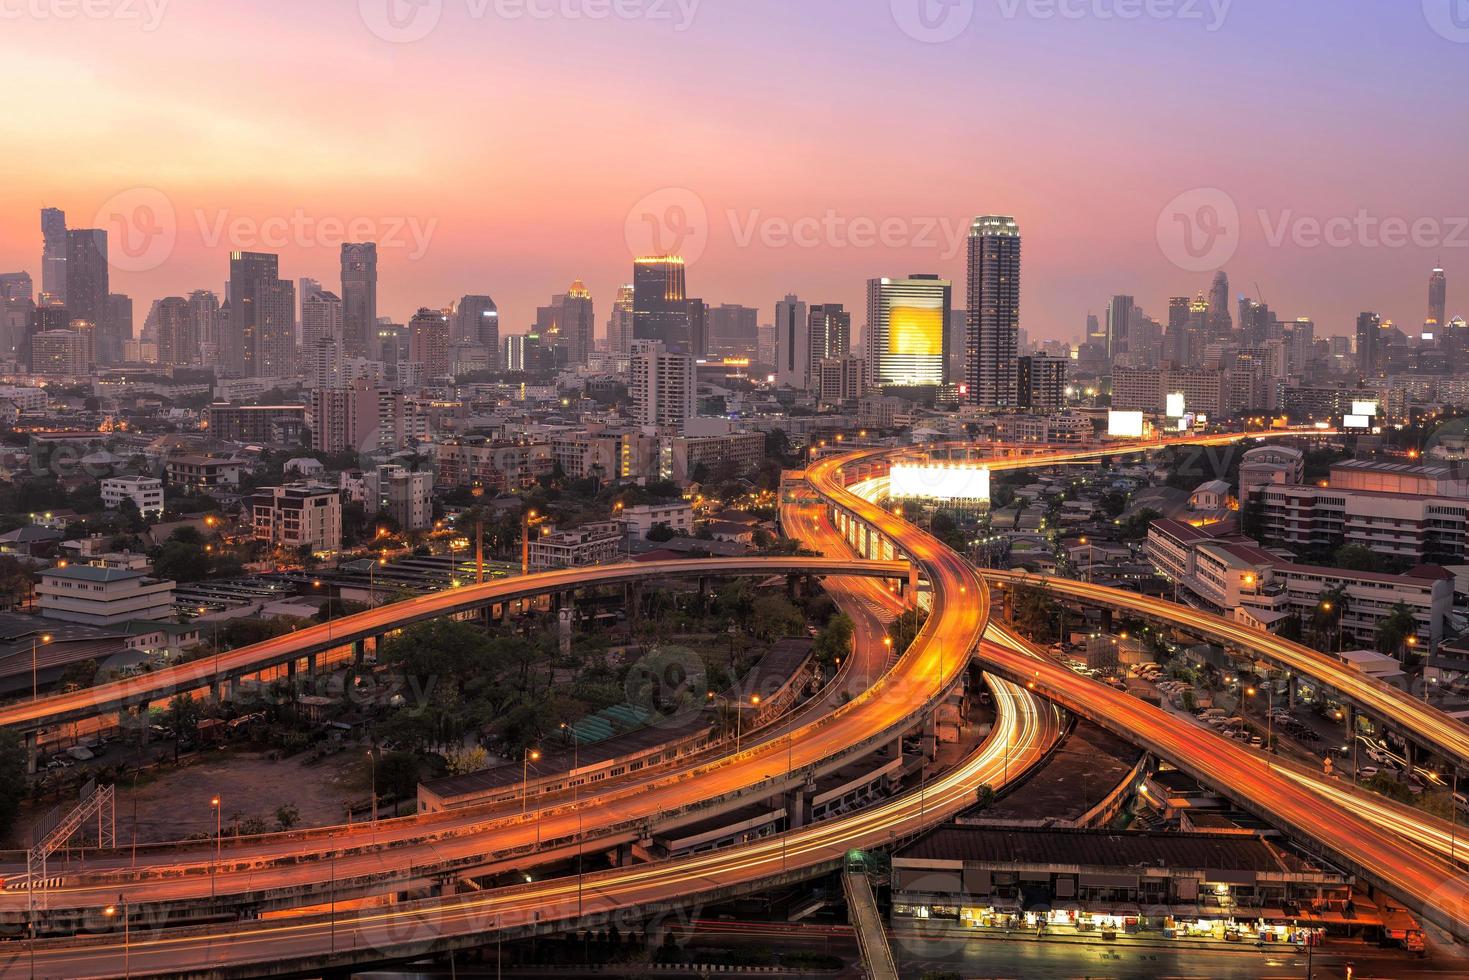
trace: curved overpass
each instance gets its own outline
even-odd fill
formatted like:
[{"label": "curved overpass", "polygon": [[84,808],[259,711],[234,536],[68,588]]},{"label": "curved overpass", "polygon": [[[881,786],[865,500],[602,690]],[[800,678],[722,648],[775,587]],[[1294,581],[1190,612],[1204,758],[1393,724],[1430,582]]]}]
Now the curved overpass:
[{"label": "curved overpass", "polygon": [[1312,649],[1216,615],[1155,598],[1075,580],[1039,576],[1023,572],[984,570],[982,574],[989,583],[1008,587],[1030,586],[1055,594],[1165,622],[1185,630],[1249,652],[1328,686],[1377,716],[1391,722],[1461,766],[1469,766],[1469,727],[1402,691]]},{"label": "curved overpass", "polygon": [[427,621],[547,594],[600,586],[621,585],[666,575],[715,577],[754,574],[850,575],[908,579],[912,570],[904,563],[889,563],[885,566],[829,558],[762,558],[693,559],[572,569],[504,579],[445,591],[362,612],[234,650],[140,676],[0,708],[0,726],[32,731],[165,699],[233,677],[244,676]]}]

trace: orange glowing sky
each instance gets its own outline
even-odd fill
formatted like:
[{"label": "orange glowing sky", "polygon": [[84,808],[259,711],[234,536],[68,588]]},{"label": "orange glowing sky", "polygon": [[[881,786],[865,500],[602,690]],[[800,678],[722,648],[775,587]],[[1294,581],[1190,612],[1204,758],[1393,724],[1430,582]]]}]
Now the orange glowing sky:
[{"label": "orange glowing sky", "polygon": [[[380,311],[397,319],[475,291],[497,298],[506,332],[521,332],[551,295],[581,277],[593,290],[600,332],[618,283],[629,280],[639,202],[694,204],[708,215],[689,241],[707,244],[689,270],[690,295],[760,307],[766,321],[784,293],[861,308],[866,278],[934,271],[962,282],[963,260],[950,241],[976,213],[1015,214],[1025,236],[1022,323],[1033,337],[1073,338],[1113,292],[1131,292],[1152,315],[1165,317],[1168,296],[1206,289],[1210,273],[1182,270],[1159,248],[1159,215],[1178,194],[1199,187],[1223,188],[1241,211],[1241,243],[1226,265],[1237,293],[1259,290],[1281,316],[1313,315],[1320,334],[1345,333],[1362,308],[1414,325],[1423,317],[1428,271],[1440,260],[1449,271],[1451,312],[1461,311],[1454,286],[1469,277],[1469,232],[1453,238],[1453,217],[1469,213],[1460,168],[1466,137],[1453,95],[1468,48],[1433,32],[1416,3],[1235,2],[1217,31],[1183,20],[1045,19],[998,0],[970,0],[974,20],[956,39],[923,44],[902,32],[892,10],[919,0],[693,0],[693,20],[681,31],[674,0],[627,0],[635,9],[669,14],[598,20],[566,16],[597,0],[438,0],[439,24],[421,41],[391,44],[368,29],[380,0],[126,0],[138,17],[60,18],[66,0],[0,0],[0,82],[8,94],[0,178],[0,271],[26,269],[39,281],[39,206],[60,206],[76,228],[140,199],[167,201],[177,242],[145,270],[114,269],[112,289],[135,296],[139,326],[152,299],[201,287],[222,290],[231,247],[281,252],[283,276],[337,283],[336,241],[314,223],[364,221],[383,240],[402,224],[402,245],[382,247]],[[1270,244],[1267,228],[1283,218],[1347,216],[1441,220],[1434,246]],[[261,245],[248,223],[299,216],[312,224]],[[852,241],[850,224],[886,226],[883,241]],[[784,222],[815,226],[813,241],[788,241]],[[539,3],[549,17],[514,16],[515,2]],[[409,227],[430,233],[417,256]]]}]

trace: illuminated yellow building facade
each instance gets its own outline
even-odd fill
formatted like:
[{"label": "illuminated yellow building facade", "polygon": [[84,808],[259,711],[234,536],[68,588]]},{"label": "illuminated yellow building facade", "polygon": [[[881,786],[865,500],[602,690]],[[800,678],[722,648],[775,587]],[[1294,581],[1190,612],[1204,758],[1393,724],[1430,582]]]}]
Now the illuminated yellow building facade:
[{"label": "illuminated yellow building facade", "polygon": [[948,335],[946,328],[951,307],[952,283],[932,275],[915,275],[904,279],[869,279],[867,353],[869,376],[876,385],[896,387],[942,385],[947,383]]}]

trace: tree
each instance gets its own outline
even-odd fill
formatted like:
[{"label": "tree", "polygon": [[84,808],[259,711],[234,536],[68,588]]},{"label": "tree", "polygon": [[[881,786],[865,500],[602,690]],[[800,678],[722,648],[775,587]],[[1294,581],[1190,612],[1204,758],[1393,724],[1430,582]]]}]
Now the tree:
[{"label": "tree", "polygon": [[805,620],[799,610],[787,600],[780,596],[768,595],[757,598],[753,603],[751,620],[755,635],[762,640],[773,640],[781,637],[795,635],[802,630]]},{"label": "tree", "polygon": [[1416,635],[1417,624],[1412,609],[1404,603],[1398,603],[1384,619],[1379,622],[1376,632],[1376,648],[1381,654],[1396,655],[1401,651],[1405,653],[1408,646],[1408,640]]},{"label": "tree", "polygon": [[0,729],[0,839],[8,837],[13,828],[16,817],[26,792],[26,753],[20,738],[14,731]]},{"label": "tree", "polygon": [[1333,566],[1345,570],[1371,572],[1377,569],[1377,557],[1372,550],[1362,545],[1349,544],[1338,548],[1333,557]]},{"label": "tree", "polygon": [[646,535],[647,540],[653,542],[665,542],[671,540],[677,536],[676,532],[666,523],[659,523],[652,526]]},{"label": "tree", "polygon": [[837,614],[831,618],[816,640],[814,653],[819,662],[830,665],[849,654],[851,650],[856,627],[851,618],[844,614]]},{"label": "tree", "polygon": [[380,796],[390,799],[405,799],[416,795],[419,778],[419,764],[417,759],[411,752],[388,752],[377,763],[376,779]]},{"label": "tree", "polygon": [[288,831],[298,823],[300,819],[299,811],[294,803],[286,803],[278,807],[276,811],[276,820],[280,831]]},{"label": "tree", "polygon": [[488,754],[484,748],[476,745],[468,747],[462,746],[452,748],[445,752],[444,756],[448,771],[452,775],[463,775],[484,770],[488,765]]},{"label": "tree", "polygon": [[1013,600],[1013,619],[1016,627],[1038,644],[1048,644],[1055,641],[1055,632],[1052,620],[1053,605],[1043,590],[1034,586],[1022,585],[1014,588],[1012,596]]}]

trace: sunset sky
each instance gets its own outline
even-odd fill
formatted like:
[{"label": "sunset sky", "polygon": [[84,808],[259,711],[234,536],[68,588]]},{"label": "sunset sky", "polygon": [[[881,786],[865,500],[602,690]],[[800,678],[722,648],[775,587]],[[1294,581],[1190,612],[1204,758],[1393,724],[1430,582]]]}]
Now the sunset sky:
[{"label": "sunset sky", "polygon": [[[687,273],[691,295],[760,307],[765,322],[783,293],[861,308],[867,277],[933,271],[962,281],[963,257],[950,243],[976,213],[1014,214],[1025,238],[1022,325],[1034,338],[1074,339],[1111,293],[1130,292],[1153,316],[1166,317],[1167,296],[1206,289],[1211,272],[1180,269],[1159,244],[1160,216],[1181,193],[1216,187],[1239,207],[1241,243],[1226,265],[1235,293],[1259,291],[1281,317],[1314,316],[1320,334],[1346,333],[1362,308],[1415,328],[1424,316],[1429,271],[1440,260],[1449,273],[1449,313],[1469,312],[1469,202],[1462,86],[1469,44],[1433,30],[1434,0],[1234,0],[1220,25],[1208,0],[1175,0],[1191,16],[1123,20],[1104,16],[1130,0],[1062,0],[1084,16],[1043,18],[1044,0],[953,0],[970,22],[953,40],[925,44],[898,26],[916,0],[680,0],[618,0],[639,17],[573,18],[606,0],[421,0],[437,22],[424,39],[398,44],[384,21],[382,0],[115,0],[116,17],[61,19],[68,0],[0,0],[0,84],[9,95],[0,175],[0,271],[26,269],[39,281],[39,207],[63,207],[73,228],[163,202],[174,244],[119,258],[112,289],[134,296],[138,326],[154,297],[223,286],[231,247],[281,252],[283,277],[312,276],[337,289],[337,224],[359,223],[383,244],[379,311],[398,319],[476,291],[498,300],[506,332],[521,332],[551,295],[581,277],[594,292],[600,334],[617,285],[628,280],[645,213],[694,215],[684,245],[702,251]],[[1269,242],[1282,220],[1358,216],[1420,223],[1418,243],[1389,248],[1355,229],[1337,245]],[[781,222],[820,220],[814,243],[787,243]],[[253,223],[298,217],[281,240],[258,240]],[[883,225],[886,241],[852,241],[850,223]],[[526,1],[551,17],[518,16]]]}]

